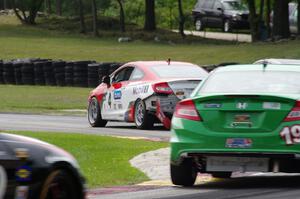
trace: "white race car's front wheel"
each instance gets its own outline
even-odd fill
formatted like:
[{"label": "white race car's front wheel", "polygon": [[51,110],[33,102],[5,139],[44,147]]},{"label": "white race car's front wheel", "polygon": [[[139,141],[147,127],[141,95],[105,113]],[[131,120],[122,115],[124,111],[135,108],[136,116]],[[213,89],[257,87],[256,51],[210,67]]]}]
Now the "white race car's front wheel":
[{"label": "white race car's front wheel", "polygon": [[154,117],[147,112],[145,103],[141,100],[137,100],[135,104],[134,114],[134,118],[135,124],[138,129],[152,129],[154,124]]},{"label": "white race car's front wheel", "polygon": [[100,106],[99,105],[98,100],[94,97],[93,97],[90,102],[88,108],[88,120],[91,126],[94,127],[105,127],[105,126],[107,123],[107,121],[102,119],[101,114]]}]

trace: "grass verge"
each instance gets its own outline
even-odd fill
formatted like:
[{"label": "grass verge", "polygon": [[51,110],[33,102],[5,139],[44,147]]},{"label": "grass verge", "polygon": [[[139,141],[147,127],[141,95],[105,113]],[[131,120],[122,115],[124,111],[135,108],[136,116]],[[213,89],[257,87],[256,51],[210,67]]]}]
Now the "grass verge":
[{"label": "grass verge", "polygon": [[138,183],[149,179],[143,174],[143,173],[130,166],[129,160],[135,156],[141,153],[169,146],[167,143],[146,141],[142,140],[134,140],[93,135],[56,133],[26,132],[9,132],[11,133],[28,136],[42,140],[58,146],[73,154],[78,161],[82,171],[88,182],[89,187],[109,186],[120,185],[128,185]]},{"label": "grass verge", "polygon": [[87,99],[90,89],[91,88],[79,88],[63,87],[29,86],[2,85],[0,85],[0,108],[1,112],[5,112],[44,113],[67,113],[61,110],[74,109],[86,109],[87,105]]},{"label": "grass verge", "polygon": [[[73,33],[68,33],[57,31],[52,31],[38,26],[32,27],[21,25],[12,17],[0,16],[0,42],[1,46],[0,51],[0,59],[7,59],[31,57],[35,57],[70,60],[86,60],[107,61],[116,61],[123,62],[135,60],[165,60],[170,57],[173,60],[178,60],[192,62],[200,65],[215,64],[222,62],[229,62],[250,63],[258,59],[269,57],[292,58],[300,58],[300,40],[272,43],[238,44],[229,42],[209,42],[203,39],[198,42],[179,43],[160,41],[162,42],[146,41],[136,40],[129,43],[118,43],[116,37],[108,37],[94,38]],[[151,37],[155,37],[155,32]],[[141,32],[140,34],[149,34]]]}]

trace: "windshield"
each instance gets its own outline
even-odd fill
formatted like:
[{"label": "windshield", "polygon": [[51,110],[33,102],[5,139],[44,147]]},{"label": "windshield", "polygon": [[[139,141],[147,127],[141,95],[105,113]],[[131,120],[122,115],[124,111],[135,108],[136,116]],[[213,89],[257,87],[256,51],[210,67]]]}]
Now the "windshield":
[{"label": "windshield", "polygon": [[244,11],[248,10],[248,9],[246,5],[240,2],[236,1],[226,1],[225,0],[224,5],[225,10],[233,10]]},{"label": "windshield", "polygon": [[251,93],[249,94],[258,93],[277,93],[296,94],[300,94],[300,82],[299,80],[300,76],[299,72],[273,71],[269,71],[265,72],[261,71],[233,71],[229,72],[228,71],[224,72],[217,72],[210,76],[198,92],[199,94],[212,93]]},{"label": "windshield", "polygon": [[151,67],[151,69],[158,77],[163,78],[203,78],[207,76],[207,72],[203,69],[199,67],[191,65],[168,65],[170,66],[162,65],[158,65]]}]

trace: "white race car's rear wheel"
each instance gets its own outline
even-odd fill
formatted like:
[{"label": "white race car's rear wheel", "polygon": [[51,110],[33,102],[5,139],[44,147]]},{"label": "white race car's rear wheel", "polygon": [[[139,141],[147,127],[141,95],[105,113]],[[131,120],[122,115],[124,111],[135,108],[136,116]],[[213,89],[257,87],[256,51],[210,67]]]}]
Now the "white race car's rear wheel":
[{"label": "white race car's rear wheel", "polygon": [[141,100],[138,100],[135,104],[134,116],[134,120],[137,128],[142,129],[149,129],[153,128],[154,122],[154,117],[147,112],[145,103]]},{"label": "white race car's rear wheel", "polygon": [[93,97],[90,102],[88,108],[88,120],[91,126],[94,127],[105,127],[105,126],[107,123],[107,121],[102,119],[101,114],[100,106],[99,105],[98,100],[94,97]]}]

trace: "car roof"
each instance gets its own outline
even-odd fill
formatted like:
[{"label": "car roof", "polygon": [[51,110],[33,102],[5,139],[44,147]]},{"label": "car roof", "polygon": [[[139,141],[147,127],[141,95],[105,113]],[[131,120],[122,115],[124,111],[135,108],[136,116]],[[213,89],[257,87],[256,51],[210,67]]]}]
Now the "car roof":
[{"label": "car roof", "polygon": [[171,61],[170,64],[166,61],[137,61],[135,62],[130,62],[125,64],[128,65],[133,65],[143,67],[147,67],[147,68],[159,65],[160,66],[179,66],[183,65],[198,66],[196,65],[191,63],[185,62]]},{"label": "car roof", "polygon": [[263,59],[255,61],[254,64],[260,64],[264,63],[271,64],[279,64],[294,65],[300,65],[300,60],[296,59],[278,59],[270,58],[268,59]]},{"label": "car roof", "polygon": [[263,64],[251,64],[247,65],[233,65],[224,67],[220,67],[216,69],[217,72],[221,72],[240,71],[283,71],[281,72],[287,71],[296,72],[300,72],[300,64],[298,65],[289,65],[283,64],[285,65],[279,64],[268,64],[264,66]]}]

